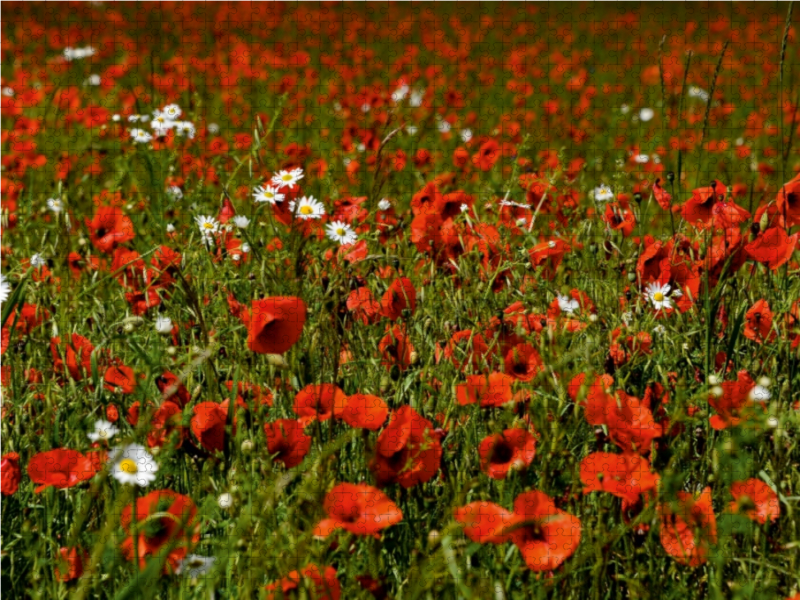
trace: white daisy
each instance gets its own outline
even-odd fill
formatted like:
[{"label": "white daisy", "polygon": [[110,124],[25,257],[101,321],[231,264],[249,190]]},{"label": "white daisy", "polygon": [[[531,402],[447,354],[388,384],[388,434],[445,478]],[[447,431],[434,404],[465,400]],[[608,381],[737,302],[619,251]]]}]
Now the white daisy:
[{"label": "white daisy", "polygon": [[89,86],[99,86],[101,83],[101,79],[100,75],[96,74],[92,74],[84,81],[84,85]]},{"label": "white daisy", "polygon": [[175,571],[177,575],[184,575],[191,579],[195,579],[210,572],[216,562],[216,557],[205,557],[198,555],[190,554],[180,561]]},{"label": "white daisy", "polygon": [[178,119],[182,115],[182,111],[177,104],[170,104],[165,106],[161,114],[164,117],[170,120],[174,121]]},{"label": "white daisy", "polygon": [[180,136],[186,137],[190,139],[194,139],[196,131],[195,125],[188,121],[176,121],[174,126],[176,131],[176,134]]},{"label": "white daisy", "polygon": [[579,308],[579,302],[572,298],[567,296],[563,296],[559,294],[557,297],[558,304],[561,311],[571,315],[575,313]]},{"label": "white daisy", "polygon": [[648,122],[654,117],[655,113],[653,109],[649,108],[644,108],[640,110],[639,117],[642,122]]},{"label": "white daisy", "polygon": [[615,197],[613,192],[609,186],[605,184],[601,184],[600,186],[594,189],[594,199],[599,202],[604,202],[614,200]]},{"label": "white daisy", "polygon": [[284,187],[292,187],[304,177],[304,174],[302,168],[297,168],[290,171],[288,170],[281,170],[271,178],[271,183],[279,188]]},{"label": "white daisy", "polygon": [[207,244],[213,243],[213,235],[217,233],[220,228],[220,224],[214,217],[206,216],[198,216],[194,218],[197,224],[204,242]]},{"label": "white daisy", "polygon": [[169,196],[174,200],[181,200],[184,196],[183,192],[180,187],[176,186],[170,186],[166,191],[168,196]]},{"label": "white daisy", "polygon": [[153,457],[144,447],[138,444],[131,444],[123,448],[115,448],[109,452],[109,461],[111,465],[111,475],[122,484],[134,484],[144,488],[155,480],[158,466]]},{"label": "white daisy", "polygon": [[47,264],[45,259],[43,258],[41,254],[37,253],[31,257],[30,262],[31,266],[35,268],[39,268],[44,266]]},{"label": "white daisy", "polygon": [[132,114],[134,115],[129,115],[127,118],[128,122],[134,123],[139,121],[143,118],[142,116],[137,114]]},{"label": "white daisy", "polygon": [[459,208],[461,213],[467,212],[469,209],[469,205],[465,203],[462,203]]},{"label": "white daisy", "polygon": [[165,335],[171,333],[173,328],[173,324],[170,318],[165,316],[161,316],[156,318],[154,326],[156,331],[161,334]]},{"label": "white daisy", "polygon": [[175,228],[173,224],[169,223],[171,224],[167,224],[166,229],[167,233],[173,233],[175,232]]},{"label": "white daisy", "polygon": [[157,137],[162,137],[166,135],[170,129],[171,129],[175,126],[175,122],[169,119],[164,116],[159,114],[150,122],[150,126],[154,132]]},{"label": "white daisy", "polygon": [[[671,288],[670,284],[659,284],[657,281],[648,285],[645,292],[647,298],[653,305],[656,310],[667,309],[672,308],[671,299],[669,295]],[[676,293],[672,295],[680,296],[680,292]]]},{"label": "white daisy", "polygon": [[392,100],[394,103],[398,103],[405,99],[409,92],[410,88],[407,85],[403,84],[392,93]]},{"label": "white daisy", "polygon": [[274,205],[279,202],[281,202],[285,199],[285,195],[278,193],[278,188],[267,185],[262,186],[254,189],[254,201],[261,203],[266,202]]},{"label": "white daisy", "polygon": [[378,206],[379,210],[383,211],[387,211],[391,207],[391,203],[388,199],[384,198],[383,199],[379,201]]},{"label": "white daisy", "polygon": [[341,221],[335,221],[326,225],[326,233],[328,238],[343,245],[353,243],[357,240],[357,236],[354,230],[347,224]]},{"label": "white daisy", "polygon": [[242,229],[247,228],[250,223],[249,218],[243,215],[238,215],[233,217],[232,221],[234,225],[238,228]]},{"label": "white daisy", "polygon": [[114,437],[119,431],[112,423],[104,420],[97,420],[94,425],[94,431],[86,434],[90,441],[94,443],[100,441],[108,441]]},{"label": "white daisy", "polygon": [[130,134],[134,142],[139,143],[145,143],[149,142],[153,139],[152,135],[143,129],[139,128],[135,128],[130,130]]},{"label": "white daisy", "polygon": [[411,95],[409,103],[411,107],[419,107],[422,103],[423,99],[425,95],[425,90],[416,90],[411,92]]},{"label": "white daisy", "polygon": [[466,143],[470,142],[470,141],[473,137],[473,132],[469,129],[465,129],[460,132],[460,136],[463,142]]},{"label": "white daisy", "polygon": [[63,211],[63,204],[60,198],[51,198],[46,201],[47,208],[52,212],[57,214]]},{"label": "white daisy", "polygon": [[298,202],[292,201],[289,204],[290,212],[298,218],[305,220],[312,219],[319,219],[326,214],[326,211],[324,205],[313,197],[307,197],[303,196]]},{"label": "white daisy", "polygon": [[6,278],[0,273],[0,302],[5,302],[11,294],[11,286]]},{"label": "white daisy", "polygon": [[749,395],[749,400],[756,402],[766,402],[773,396],[767,387],[759,384],[755,386],[750,390]]}]

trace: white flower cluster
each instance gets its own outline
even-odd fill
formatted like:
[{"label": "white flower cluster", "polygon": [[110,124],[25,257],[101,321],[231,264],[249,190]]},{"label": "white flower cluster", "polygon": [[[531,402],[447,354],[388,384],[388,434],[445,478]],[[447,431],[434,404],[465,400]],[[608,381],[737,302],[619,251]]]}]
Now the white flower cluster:
[{"label": "white flower cluster", "polygon": [[90,46],[83,48],[74,48],[68,47],[63,50],[63,55],[65,60],[68,61],[83,59],[92,56],[96,54],[96,49]]},{"label": "white flower cluster", "polygon": [[[195,125],[189,121],[182,121],[178,120],[182,113],[181,108],[176,104],[169,104],[161,110],[155,110],[149,123],[152,133],[142,128],[135,128],[130,130],[130,134],[135,143],[146,143],[152,141],[153,137],[165,137],[170,130],[174,129],[177,135],[191,139],[195,138],[196,130]],[[150,118],[146,115],[132,115],[128,117],[128,121],[133,123],[138,122],[143,122]]]}]

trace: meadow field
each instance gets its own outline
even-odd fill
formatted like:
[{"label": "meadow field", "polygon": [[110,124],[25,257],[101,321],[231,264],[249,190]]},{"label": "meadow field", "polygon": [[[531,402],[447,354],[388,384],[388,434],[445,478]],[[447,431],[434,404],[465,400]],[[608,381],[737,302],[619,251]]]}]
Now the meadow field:
[{"label": "meadow field", "polygon": [[789,3],[2,2],[2,282],[2,554],[0,584],[7,599],[477,599],[800,599],[800,200],[798,11]]}]

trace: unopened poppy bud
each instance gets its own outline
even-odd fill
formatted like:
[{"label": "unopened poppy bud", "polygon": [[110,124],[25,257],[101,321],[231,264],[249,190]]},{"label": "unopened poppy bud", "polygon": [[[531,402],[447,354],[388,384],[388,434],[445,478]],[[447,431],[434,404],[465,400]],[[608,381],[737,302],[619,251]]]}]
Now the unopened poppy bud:
[{"label": "unopened poppy bud", "polygon": [[759,223],[760,229],[761,231],[765,231],[768,227],[769,223],[769,216],[768,211],[764,211],[761,218]]},{"label": "unopened poppy bud", "polygon": [[438,544],[440,540],[441,536],[440,532],[434,529],[429,532],[428,537],[428,541],[429,545],[434,546]]},{"label": "unopened poppy bud", "polygon": [[708,377],[708,383],[713,386],[719,385],[720,381],[719,377],[713,374]]},{"label": "unopened poppy bud", "polygon": [[779,421],[776,417],[772,416],[767,419],[766,424],[769,428],[775,429],[779,427]]},{"label": "unopened poppy bud", "polygon": [[675,180],[675,174],[673,171],[669,171],[666,175],[666,179],[671,183]]},{"label": "unopened poppy bud", "polygon": [[175,356],[177,352],[176,348],[172,346],[170,346],[166,349],[166,353],[170,356]]},{"label": "unopened poppy bud", "polygon": [[409,356],[411,365],[415,365],[417,364],[419,360],[419,356],[416,350],[411,352]]},{"label": "unopened poppy bud", "polygon": [[627,276],[629,282],[633,282],[635,281],[637,276],[636,273],[632,272],[629,272]]},{"label": "unopened poppy bud", "polygon": [[246,454],[251,452],[254,446],[253,442],[250,440],[244,440],[241,445],[241,451]]},{"label": "unopened poppy bud", "polygon": [[710,391],[711,395],[712,395],[718,398],[723,396],[723,389],[719,386],[713,386]]},{"label": "unopened poppy bud", "polygon": [[202,391],[202,385],[198,384],[194,389],[192,393],[192,400],[193,400],[199,397]]},{"label": "unopened poppy bud", "polygon": [[220,508],[225,509],[230,508],[233,504],[233,498],[231,494],[227,493],[223,493],[218,497],[217,501]]},{"label": "unopened poppy bud", "polygon": [[389,388],[390,382],[390,378],[386,375],[385,375],[381,377],[381,378],[379,386],[379,389],[382,394],[386,392]]}]

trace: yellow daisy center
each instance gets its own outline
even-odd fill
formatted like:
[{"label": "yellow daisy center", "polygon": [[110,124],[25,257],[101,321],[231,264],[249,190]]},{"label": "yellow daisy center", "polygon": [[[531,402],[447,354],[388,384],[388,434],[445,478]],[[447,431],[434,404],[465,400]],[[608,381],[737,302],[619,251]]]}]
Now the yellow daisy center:
[{"label": "yellow daisy center", "polygon": [[660,302],[664,300],[664,294],[661,292],[655,292],[653,295],[653,299],[656,301]]},{"label": "yellow daisy center", "polygon": [[292,175],[290,174],[285,174],[281,176],[282,180],[287,182],[292,180]]},{"label": "yellow daisy center", "polygon": [[336,234],[340,236],[344,236],[345,235],[345,231],[343,228],[339,228],[336,230]]},{"label": "yellow daisy center", "polygon": [[139,470],[136,462],[131,459],[126,458],[119,462],[119,467],[121,471],[130,474],[136,474]]},{"label": "yellow daisy center", "polygon": [[300,207],[300,213],[301,213],[305,215],[309,215],[313,213],[313,209],[312,207],[308,205],[303,205],[305,206]]},{"label": "yellow daisy center", "polygon": [[214,225],[212,224],[213,223],[207,222],[203,224],[203,226],[205,229],[209,229],[209,230],[214,228]]}]

